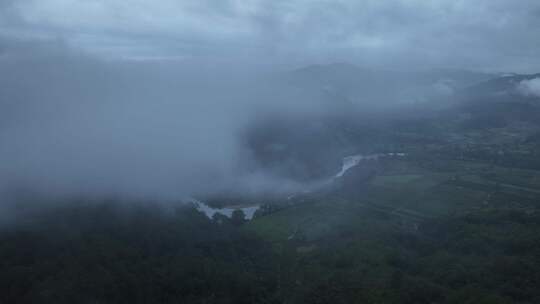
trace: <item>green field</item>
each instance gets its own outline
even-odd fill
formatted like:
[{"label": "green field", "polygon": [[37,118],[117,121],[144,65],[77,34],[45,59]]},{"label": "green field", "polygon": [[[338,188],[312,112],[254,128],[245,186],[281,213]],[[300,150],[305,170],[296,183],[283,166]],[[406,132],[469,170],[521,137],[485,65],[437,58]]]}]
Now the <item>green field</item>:
[{"label": "green field", "polygon": [[[539,269],[540,219],[535,206],[531,206],[538,185],[533,185],[534,178],[539,172],[497,167],[481,163],[454,161],[452,171],[445,162],[444,170],[419,168],[417,163],[404,164],[402,160],[397,167],[388,166],[364,186],[363,191],[351,196],[341,193],[328,194],[253,220],[242,228],[272,242],[277,253],[288,267],[286,284],[298,301],[316,294],[321,297],[328,296],[328,290],[316,290],[330,286],[341,292],[334,294],[345,299],[357,299],[358,303],[514,303],[516,294],[511,290],[519,290],[528,299],[539,299],[535,290],[536,283],[540,283],[540,276],[530,269]],[[414,168],[407,173],[403,168]],[[436,169],[439,164],[430,163]],[[473,287],[466,282],[475,282]]]}]

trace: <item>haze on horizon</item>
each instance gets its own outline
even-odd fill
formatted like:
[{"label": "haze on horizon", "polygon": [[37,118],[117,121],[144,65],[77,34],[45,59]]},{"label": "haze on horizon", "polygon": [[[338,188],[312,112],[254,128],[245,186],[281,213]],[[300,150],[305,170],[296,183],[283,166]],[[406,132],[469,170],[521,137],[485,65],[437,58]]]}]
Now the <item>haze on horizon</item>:
[{"label": "haze on horizon", "polygon": [[[0,4],[0,62],[2,87],[0,97],[0,161],[4,164],[0,177],[0,191],[16,185],[25,185],[54,192],[111,193],[176,198],[187,193],[242,186],[252,189],[298,188],[296,181],[275,179],[253,169],[251,155],[242,145],[239,136],[250,123],[261,121],[271,113],[308,115],[328,112],[324,104],[318,103],[316,94],[309,95],[275,81],[276,73],[286,73],[305,65],[347,62],[366,68],[403,71],[442,68],[497,72],[517,72],[530,73],[540,71],[540,3],[534,0],[412,1],[246,1],[40,0],[2,0]],[[535,93],[535,85],[521,88]]]}]

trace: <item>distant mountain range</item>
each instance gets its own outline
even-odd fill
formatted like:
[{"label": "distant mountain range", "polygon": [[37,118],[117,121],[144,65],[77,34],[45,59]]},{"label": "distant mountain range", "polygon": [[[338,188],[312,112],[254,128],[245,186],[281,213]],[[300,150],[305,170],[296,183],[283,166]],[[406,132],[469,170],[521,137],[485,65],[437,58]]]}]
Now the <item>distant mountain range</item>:
[{"label": "distant mountain range", "polygon": [[408,71],[383,69],[379,70],[362,68],[345,62],[325,65],[313,65],[294,70],[288,75],[288,80],[295,85],[308,90],[317,89],[349,101],[357,105],[382,108],[399,104],[421,103],[437,97],[446,96],[464,88],[484,82],[497,76],[492,74],[462,70],[444,69],[416,70]]},{"label": "distant mountain range", "polygon": [[436,83],[440,81],[447,81],[451,82],[457,87],[464,87],[490,79],[498,75],[494,74],[455,69],[440,69],[410,70],[406,71],[400,70],[363,68],[352,64],[344,63],[334,63],[323,65],[312,65],[294,70],[292,73],[300,80],[324,83],[342,84],[351,83],[358,84],[362,82],[367,84],[380,83],[394,83],[399,82],[409,84],[427,84]]},{"label": "distant mountain range", "polygon": [[[384,101],[390,104],[408,101],[419,101],[423,98],[435,97],[446,94],[454,93],[471,98],[481,98],[491,96],[503,95],[514,96],[520,93],[517,88],[521,82],[538,78],[540,79],[540,73],[527,75],[515,74],[503,74],[487,73],[455,69],[440,69],[412,70],[408,71],[383,69],[378,70],[359,67],[355,65],[346,63],[336,63],[324,65],[312,65],[294,70],[290,73],[288,80],[302,88],[319,89],[341,95],[360,104],[364,103]],[[533,98],[537,96],[528,96]]]},{"label": "distant mountain range", "polygon": [[[515,122],[526,122],[535,125],[540,123],[540,98],[521,94],[517,87],[524,81],[540,78],[540,74],[524,75],[502,75],[450,69],[403,71],[365,69],[351,64],[338,63],[326,65],[312,65],[292,71],[284,79],[289,83],[309,93],[307,98],[319,95],[326,101],[326,112],[317,116],[268,117],[263,121],[256,121],[247,134],[246,143],[258,164],[267,169],[271,169],[275,174],[299,180],[317,179],[333,174],[342,157],[360,151],[370,151],[375,146],[396,141],[388,137],[396,132],[404,132],[406,128],[425,134],[443,125],[467,129],[481,129],[502,127]],[[433,136],[432,140],[443,139],[439,136]]]},{"label": "distant mountain range", "polygon": [[520,75],[519,74],[499,76],[500,77],[494,77],[488,80],[466,88],[463,93],[466,94],[469,99],[485,99],[487,98],[500,100],[503,99],[507,99],[510,97],[514,99],[538,99],[540,96],[533,96],[535,95],[528,96],[519,90],[521,84],[525,81],[529,81],[535,79],[540,79],[540,73],[536,74]]}]

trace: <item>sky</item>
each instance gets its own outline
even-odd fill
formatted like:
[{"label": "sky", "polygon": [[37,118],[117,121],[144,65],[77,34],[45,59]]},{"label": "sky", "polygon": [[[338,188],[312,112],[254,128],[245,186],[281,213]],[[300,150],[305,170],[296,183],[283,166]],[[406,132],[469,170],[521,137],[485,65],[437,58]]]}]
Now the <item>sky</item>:
[{"label": "sky", "polygon": [[441,67],[503,72],[539,72],[540,66],[540,1],[534,0],[331,0],[201,0],[193,1],[169,0],[0,0],[0,53],[21,52],[12,46],[30,42],[34,46],[55,42],[102,58],[145,61],[192,61],[226,63],[244,63],[290,67],[316,63],[349,62],[365,66],[392,68],[420,68]]}]

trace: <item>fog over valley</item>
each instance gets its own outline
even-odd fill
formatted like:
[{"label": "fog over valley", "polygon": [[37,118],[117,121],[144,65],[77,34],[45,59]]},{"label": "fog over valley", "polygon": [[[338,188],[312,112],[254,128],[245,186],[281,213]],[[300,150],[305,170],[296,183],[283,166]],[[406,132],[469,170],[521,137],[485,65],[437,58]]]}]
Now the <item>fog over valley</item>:
[{"label": "fog over valley", "polygon": [[[294,165],[290,164],[258,164],[261,145],[285,146],[306,151],[304,162],[315,153],[334,153],[332,163],[326,164],[327,159],[312,159],[312,165],[326,167],[329,173],[338,169],[340,160],[334,159],[348,147],[344,142],[331,147],[319,147],[323,142],[334,136],[328,128],[342,128],[339,124],[351,123],[353,112],[359,117],[414,103],[425,103],[428,97],[441,100],[460,87],[440,72],[416,72],[412,78],[402,71],[374,71],[349,64],[321,65],[298,69],[262,69],[248,65],[230,67],[217,65],[209,66],[179,62],[137,62],[109,61],[78,52],[62,44],[43,45],[38,42],[31,55],[17,52],[22,45],[7,49],[9,58],[2,60],[3,103],[1,142],[3,162],[2,179],[5,192],[11,187],[32,188],[36,191],[52,194],[86,194],[102,196],[112,195],[174,199],[201,192],[232,191],[265,192],[291,191],[307,179],[323,178],[323,174],[305,176],[308,172],[297,172],[291,176],[276,174],[274,167]],[[474,80],[488,78],[484,73],[470,73]],[[406,92],[406,98],[400,98],[396,92]],[[276,137],[274,142],[260,142],[273,139],[264,136]],[[384,86],[393,87],[390,92]]]},{"label": "fog over valley", "polygon": [[273,0],[155,0],[0,0],[0,303],[422,303],[540,303],[540,122],[540,2],[533,0],[422,1],[418,0]]}]

